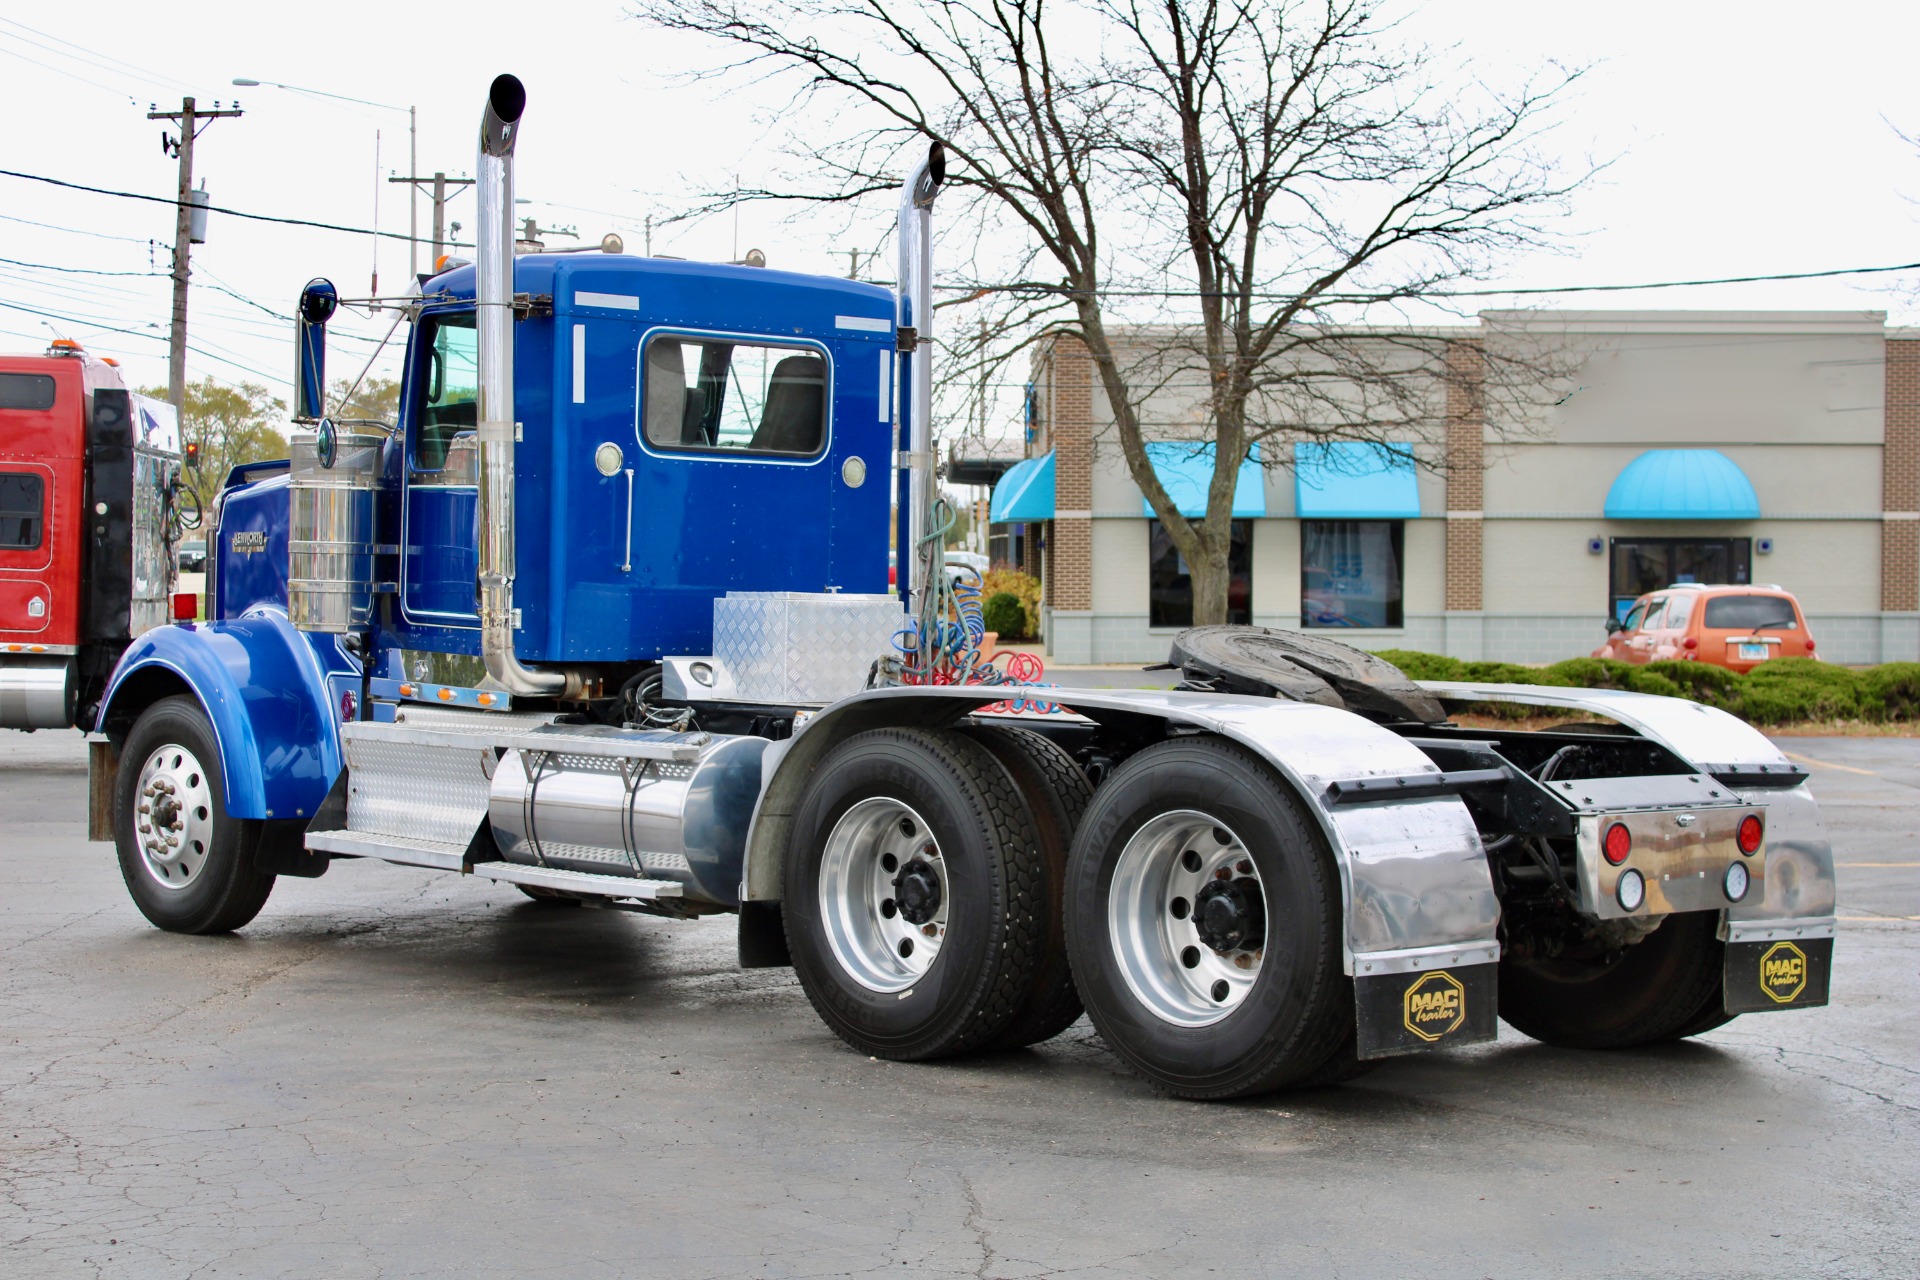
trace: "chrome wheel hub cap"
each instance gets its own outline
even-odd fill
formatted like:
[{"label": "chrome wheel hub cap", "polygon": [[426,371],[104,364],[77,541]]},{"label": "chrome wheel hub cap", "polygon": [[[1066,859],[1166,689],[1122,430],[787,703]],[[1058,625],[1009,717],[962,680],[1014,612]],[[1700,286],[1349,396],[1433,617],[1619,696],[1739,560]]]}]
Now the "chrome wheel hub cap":
[{"label": "chrome wheel hub cap", "polygon": [[841,817],[827,838],[819,878],[819,907],[833,955],[845,971],[861,985],[878,993],[896,993],[911,987],[936,959],[946,933],[949,898],[946,869],[940,848],[920,816],[908,806],[891,798],[877,797],[858,802]]},{"label": "chrome wheel hub cap", "polygon": [[1211,816],[1195,810],[1175,810],[1151,818],[1128,840],[1117,861],[1108,900],[1108,925],[1117,965],[1132,994],[1160,1020],[1183,1027],[1203,1027],[1224,1019],[1248,995],[1262,968],[1268,918],[1265,888],[1241,838]]},{"label": "chrome wheel hub cap", "polygon": [[171,743],[152,752],[140,769],[135,805],[134,832],[148,874],[167,889],[182,890],[195,881],[204,867],[213,836],[213,798],[207,772],[191,751]]}]

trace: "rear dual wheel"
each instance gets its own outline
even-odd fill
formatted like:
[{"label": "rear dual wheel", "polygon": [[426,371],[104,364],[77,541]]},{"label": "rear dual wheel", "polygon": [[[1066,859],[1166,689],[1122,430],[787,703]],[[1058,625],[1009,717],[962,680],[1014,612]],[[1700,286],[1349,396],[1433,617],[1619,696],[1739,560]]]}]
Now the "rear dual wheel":
[{"label": "rear dual wheel", "polygon": [[1353,1024],[1351,984],[1341,971],[1341,893],[1331,850],[1287,784],[1250,752],[1216,737],[1188,737],[1166,742],[1132,756],[1095,795],[1076,837],[1068,867],[1066,929],[1070,960],[1087,1011],[1109,1047],[1170,1094],[1199,1099],[1235,1097],[1292,1085],[1332,1082],[1348,1074]]},{"label": "rear dual wheel", "polygon": [[819,1015],[847,1043],[868,1055],[903,1060],[928,1059],[1001,1044],[1018,1019],[1030,1016],[1044,980],[1049,898],[1044,839],[1027,794],[991,749],[961,732],[890,728],[861,733],[835,746],[818,764],[800,801],[786,858],[783,918],[797,976]]},{"label": "rear dual wheel", "polygon": [[1732,1020],[1723,1008],[1724,944],[1718,939],[1719,913],[1693,912],[1667,916],[1651,934],[1613,954],[1589,959],[1502,960],[1499,977],[1500,1017],[1527,1036],[1558,1047],[1589,1049],[1627,1048],[1684,1038],[1709,1031]]}]

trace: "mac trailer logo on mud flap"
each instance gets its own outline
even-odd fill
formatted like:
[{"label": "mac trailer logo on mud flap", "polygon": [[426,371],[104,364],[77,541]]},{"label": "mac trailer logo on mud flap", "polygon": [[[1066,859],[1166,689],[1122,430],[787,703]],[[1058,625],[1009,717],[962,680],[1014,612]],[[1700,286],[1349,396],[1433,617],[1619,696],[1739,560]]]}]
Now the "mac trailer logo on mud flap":
[{"label": "mac trailer logo on mud flap", "polygon": [[265,551],[267,546],[267,534],[263,531],[238,531],[233,534],[230,541],[231,550],[236,554],[247,555]]},{"label": "mac trailer logo on mud flap", "polygon": [[1771,947],[1761,956],[1759,964],[1759,981],[1762,989],[1770,999],[1782,1004],[1790,1003],[1802,993],[1807,985],[1808,971],[1807,959],[1803,951],[1792,943],[1782,941]]},{"label": "mac trailer logo on mud flap", "polygon": [[1403,1000],[1404,1024],[1411,1033],[1425,1041],[1436,1041],[1461,1027],[1465,1019],[1465,990],[1463,984],[1444,970],[1434,970],[1421,975],[1407,987]]}]

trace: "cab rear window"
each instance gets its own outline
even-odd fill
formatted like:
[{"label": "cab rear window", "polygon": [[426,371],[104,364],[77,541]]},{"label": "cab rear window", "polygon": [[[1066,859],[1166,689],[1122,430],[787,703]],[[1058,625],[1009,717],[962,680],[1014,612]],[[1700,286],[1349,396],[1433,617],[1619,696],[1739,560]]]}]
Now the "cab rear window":
[{"label": "cab rear window", "polygon": [[55,399],[56,380],[48,374],[0,373],[0,410],[44,411],[53,407]]},{"label": "cab rear window", "polygon": [[1785,597],[1766,595],[1725,595],[1707,600],[1704,616],[1704,626],[1716,629],[1748,630],[1768,627],[1796,630],[1798,626],[1796,612],[1792,602]]},{"label": "cab rear window", "polygon": [[0,472],[0,549],[15,550],[36,549],[41,545],[44,521],[44,490],[43,477],[37,474]]}]

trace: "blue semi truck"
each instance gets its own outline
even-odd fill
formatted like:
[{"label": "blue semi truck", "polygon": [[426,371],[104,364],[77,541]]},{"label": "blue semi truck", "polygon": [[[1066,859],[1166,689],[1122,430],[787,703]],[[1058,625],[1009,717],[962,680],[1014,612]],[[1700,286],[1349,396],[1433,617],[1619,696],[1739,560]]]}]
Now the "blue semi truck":
[{"label": "blue semi truck", "polygon": [[[1118,1055],[1173,1094],[1208,1099],[1346,1079],[1381,1057],[1491,1039],[1497,1017],[1554,1044],[1608,1048],[1699,1034],[1740,1013],[1824,1004],[1833,936],[1833,859],[1806,777],[1748,725],[1697,704],[1618,692],[1414,683],[1365,653],[1261,628],[1200,628],[1177,641],[1178,691],[1039,691],[931,680],[926,621],[949,610],[931,520],[930,216],[944,170],[935,145],[901,191],[901,291],[840,279],[594,252],[515,252],[511,171],[526,95],[502,75],[481,114],[476,259],[423,279],[411,310],[398,424],[333,421],[323,401],[326,325],[341,299],[321,280],[300,297],[296,432],[288,461],[236,468],[212,513],[207,619],[144,632],[113,671],[92,740],[92,835],[115,843],[128,891],[154,925],[188,934],[234,930],[252,920],[280,876],[319,876],[338,858],[374,859],[509,882],[540,902],[683,917],[735,913],[742,965],[791,965],[822,1019],[861,1053],[911,1060],[1046,1040],[1086,1012]],[[1461,726],[1449,706],[1517,702],[1570,723],[1535,733]],[[898,519],[903,583],[888,589],[890,522]]]}]

